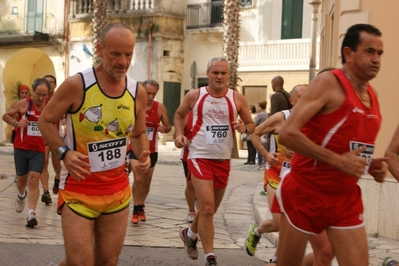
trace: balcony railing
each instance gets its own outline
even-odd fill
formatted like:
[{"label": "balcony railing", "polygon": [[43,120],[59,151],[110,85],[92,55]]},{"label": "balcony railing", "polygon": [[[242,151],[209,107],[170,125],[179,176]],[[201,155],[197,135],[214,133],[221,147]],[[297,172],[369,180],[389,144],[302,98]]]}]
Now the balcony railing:
[{"label": "balcony railing", "polygon": [[[239,52],[239,66],[238,71],[266,71],[289,70],[305,70],[309,69],[311,39],[291,39],[289,40],[282,40],[268,41],[265,43],[240,43]],[[319,55],[316,59],[317,69],[319,65]],[[317,43],[317,55],[319,54],[319,40]]]},{"label": "balcony railing", "polygon": [[187,5],[186,14],[186,28],[189,29],[210,28],[215,27],[222,27],[223,17],[223,1],[212,1],[212,2],[196,4]]},{"label": "balcony railing", "polygon": [[63,23],[56,18],[53,14],[35,13],[30,14],[20,15],[11,15],[0,16],[0,35],[32,35],[35,31],[37,32],[46,33],[53,36],[56,35],[62,35],[64,30]]},{"label": "balcony railing", "polygon": [[[138,10],[150,10],[154,9],[154,4],[155,0],[107,0],[107,12],[118,12],[120,13],[133,11]],[[70,1],[71,5],[70,10],[70,15],[73,17],[80,17],[91,16],[93,13],[93,4],[94,0],[74,0]]]}]

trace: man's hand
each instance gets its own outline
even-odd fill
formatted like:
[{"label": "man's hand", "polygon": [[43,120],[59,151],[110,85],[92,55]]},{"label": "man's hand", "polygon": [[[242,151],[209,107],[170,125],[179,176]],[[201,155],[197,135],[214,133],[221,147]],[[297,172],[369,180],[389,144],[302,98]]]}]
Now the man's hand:
[{"label": "man's hand", "polygon": [[388,157],[384,157],[382,158],[372,159],[372,161],[371,161],[368,173],[372,176],[373,176],[376,182],[380,183],[384,182],[384,179],[387,173],[388,169],[387,163],[386,163],[389,159]]},{"label": "man's hand", "polygon": [[234,129],[241,133],[246,133],[247,129],[244,123],[241,119],[238,119],[238,121],[233,121],[232,123],[234,127]]},{"label": "man's hand", "polygon": [[151,160],[149,156],[150,154],[150,152],[148,151],[142,151],[139,157],[138,163],[134,164],[133,166],[138,173],[141,174],[145,173],[149,168],[151,164]]},{"label": "man's hand", "polygon": [[361,146],[359,149],[347,152],[341,155],[338,163],[336,167],[343,172],[352,176],[359,178],[361,177],[365,170],[366,164],[367,164],[366,159],[360,157],[360,153],[364,152],[366,148],[365,146]]},{"label": "man's hand", "polygon": [[178,148],[187,148],[190,144],[191,143],[190,140],[188,140],[186,136],[181,135],[177,136],[174,140],[175,146]]},{"label": "man's hand", "polygon": [[90,171],[90,164],[86,161],[88,161],[88,156],[76,151],[70,150],[65,154],[65,156],[63,160],[66,167],[69,173],[75,180],[80,181],[85,179],[85,176],[89,176],[91,174]]}]

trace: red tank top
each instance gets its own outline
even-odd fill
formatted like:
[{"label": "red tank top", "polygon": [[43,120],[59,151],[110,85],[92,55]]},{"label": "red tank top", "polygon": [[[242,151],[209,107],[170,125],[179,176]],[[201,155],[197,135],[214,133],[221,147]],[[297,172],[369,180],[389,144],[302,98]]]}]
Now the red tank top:
[{"label": "red tank top", "polygon": [[[368,154],[361,154],[371,160],[374,148],[374,142],[380,127],[381,119],[379,108],[379,104],[375,94],[367,83],[367,91],[370,96],[371,102],[371,108],[366,107],[361,101],[354,90],[350,82],[341,69],[331,71],[342,85],[347,97],[344,102],[336,111],[326,114],[318,114],[313,117],[305,124],[301,130],[305,135],[315,143],[338,154],[342,154],[350,150],[360,144],[366,144]],[[291,163],[291,175],[307,186],[311,186],[317,189],[334,193],[338,193],[350,190],[356,185],[358,179],[344,173],[332,166],[295,153]]]},{"label": "red tank top", "polygon": [[159,103],[156,101],[154,101],[153,104],[150,109],[146,111],[146,123],[147,135],[149,142],[150,149],[150,153],[154,153],[157,152],[157,143],[158,137],[157,135],[158,129],[157,129],[160,122],[160,119],[158,113],[158,107]]},{"label": "red tank top", "polygon": [[41,152],[45,152],[45,143],[43,138],[39,130],[38,123],[38,119],[41,113],[41,112],[36,109],[31,97],[27,97],[26,99],[29,103],[29,107],[26,113],[22,115],[20,113],[18,116],[18,120],[27,119],[28,123],[27,127],[21,128],[16,128],[16,135],[14,141],[14,148],[25,150],[31,150]]}]

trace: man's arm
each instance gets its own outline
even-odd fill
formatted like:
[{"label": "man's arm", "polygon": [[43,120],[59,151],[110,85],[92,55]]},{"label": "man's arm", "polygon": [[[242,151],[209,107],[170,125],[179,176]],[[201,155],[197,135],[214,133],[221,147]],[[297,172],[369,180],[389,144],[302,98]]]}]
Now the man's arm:
[{"label": "man's arm", "polygon": [[[237,124],[235,121],[235,129],[241,133],[245,133],[249,135],[253,133],[255,129],[255,125],[250,112],[248,103],[245,97],[241,94],[237,92],[235,92],[236,105],[238,110],[237,110],[240,117]],[[242,121],[244,125],[243,129],[241,125],[241,120]]]},{"label": "man's arm", "polygon": [[317,76],[309,85],[307,89],[303,94],[292,110],[291,114],[282,127],[279,137],[279,142],[288,148],[307,157],[333,166],[350,175],[360,178],[366,165],[366,161],[357,155],[364,150],[364,148],[354,151],[345,153],[340,155],[330,150],[324,148],[316,144],[304,135],[300,130],[307,121],[317,114],[330,113],[338,109],[347,98],[340,84],[332,73],[326,72]]},{"label": "man's arm", "polygon": [[[56,125],[65,113],[76,111],[83,101],[83,96],[84,92],[82,79],[80,75],[74,75],[63,82],[54,94],[39,117],[39,128],[44,139],[53,153],[55,153],[59,147],[66,146],[63,138],[59,134]],[[65,155],[63,159],[65,166],[72,177],[78,180],[82,180],[90,174],[90,166],[88,162],[88,156],[76,151],[70,150]]]},{"label": "man's arm", "polygon": [[281,112],[277,112],[277,113],[271,116],[266,120],[258,126],[255,129],[254,133],[250,135],[250,137],[251,141],[254,146],[262,155],[270,165],[275,165],[278,161],[277,156],[280,154],[276,153],[269,153],[265,148],[263,144],[261,143],[260,136],[267,134],[271,132],[279,133],[281,127],[285,120],[284,119],[284,114]]},{"label": "man's arm", "polygon": [[387,162],[389,169],[390,173],[399,181],[399,162],[398,158],[399,150],[399,123],[385,152],[385,157],[389,158]]},{"label": "man's arm", "polygon": [[[28,102],[26,99],[23,99],[23,100],[13,103],[9,109],[4,113],[2,117],[3,121],[11,125],[16,126],[18,125],[14,122],[20,122],[15,119],[18,115],[20,113],[24,113],[27,111],[29,103]],[[21,124],[20,128],[22,126]]]},{"label": "man's arm", "polygon": [[140,85],[139,85],[136,99],[135,103],[136,107],[136,119],[135,124],[133,128],[131,137],[130,142],[133,152],[137,155],[138,159],[142,153],[149,151],[149,142],[147,137],[146,126],[146,111],[147,95],[145,89]]},{"label": "man's arm", "polygon": [[171,131],[171,126],[167,115],[167,111],[165,106],[161,103],[159,103],[158,106],[158,113],[160,117],[160,119],[162,123],[163,124],[158,127],[158,131],[162,133],[167,133]]},{"label": "man's arm", "polygon": [[177,109],[174,115],[175,137],[175,145],[180,148],[182,147],[186,147],[190,144],[184,133],[184,128],[186,124],[186,118],[188,114],[191,110],[198,96],[199,92],[199,90],[192,90],[186,94],[182,102],[178,108]]}]

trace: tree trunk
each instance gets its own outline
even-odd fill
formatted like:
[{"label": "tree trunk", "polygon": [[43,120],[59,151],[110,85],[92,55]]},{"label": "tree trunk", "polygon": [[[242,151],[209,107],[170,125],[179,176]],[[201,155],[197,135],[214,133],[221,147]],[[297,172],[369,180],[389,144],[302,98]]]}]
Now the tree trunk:
[{"label": "tree trunk", "polygon": [[93,15],[92,19],[93,29],[93,66],[97,65],[100,61],[101,60],[98,56],[96,46],[98,42],[99,44],[99,39],[102,28],[106,25],[107,5],[107,0],[94,0],[93,3]]},{"label": "tree trunk", "polygon": [[[238,61],[239,39],[240,35],[239,12],[240,5],[239,0],[224,0],[223,15],[224,16],[223,23],[223,54],[224,58],[228,61],[230,68],[230,74],[227,85],[230,89],[237,90],[237,84],[238,76],[237,78]],[[232,158],[239,158],[236,134],[235,135],[233,144],[232,154]]]}]

